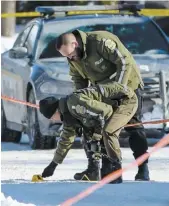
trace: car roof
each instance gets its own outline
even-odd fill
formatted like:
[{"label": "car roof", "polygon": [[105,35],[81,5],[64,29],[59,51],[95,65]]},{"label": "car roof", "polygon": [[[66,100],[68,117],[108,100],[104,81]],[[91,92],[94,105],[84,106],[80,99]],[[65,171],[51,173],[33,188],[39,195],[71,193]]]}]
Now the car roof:
[{"label": "car roof", "polygon": [[116,15],[118,14],[111,15],[105,14],[103,15],[99,14],[95,14],[93,15],[74,15],[70,16],[60,17],[45,19],[45,21],[46,23],[56,21],[61,21],[78,20],[82,19],[88,21],[86,20],[93,19],[98,19],[102,21],[106,20],[106,23],[110,22],[109,21],[110,19],[111,23],[125,24],[124,23],[130,24],[128,23],[142,23],[146,21],[150,20],[150,18],[146,16],[142,16],[126,15]]},{"label": "car roof", "polygon": [[[35,18],[29,22],[28,22],[26,26],[28,26],[35,22],[39,23],[43,21],[46,23],[57,22],[65,22],[65,23],[69,21],[76,22],[80,20],[81,20],[85,21],[82,23],[90,24],[94,23],[107,24],[126,24],[143,23],[149,21],[151,21],[151,18],[146,16],[141,15],[135,16],[137,15],[130,15],[124,14],[126,15],[112,14],[86,14],[84,15],[78,15],[62,16],[46,18],[42,17]],[[93,20],[92,22],[90,21],[89,23],[89,20]]]}]

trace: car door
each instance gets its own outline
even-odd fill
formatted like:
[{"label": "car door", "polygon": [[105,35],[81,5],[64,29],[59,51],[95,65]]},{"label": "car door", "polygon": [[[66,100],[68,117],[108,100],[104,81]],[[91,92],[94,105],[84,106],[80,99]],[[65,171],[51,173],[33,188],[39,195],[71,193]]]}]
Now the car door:
[{"label": "car door", "polygon": [[[20,34],[15,43],[13,47],[18,47],[23,46],[27,48],[28,50],[28,57],[18,59],[9,57],[9,51],[7,52],[3,55],[2,74],[2,94],[11,97],[13,97],[19,100],[26,100],[26,93],[27,83],[28,83],[31,70],[31,62],[33,58],[33,52],[35,44],[37,33],[38,35],[39,26],[38,24],[34,24],[30,26],[29,26]],[[21,104],[4,101],[3,103],[4,111],[5,109],[6,120],[10,122],[14,122],[19,124],[23,124],[24,121],[26,121],[27,110],[25,106]]]}]

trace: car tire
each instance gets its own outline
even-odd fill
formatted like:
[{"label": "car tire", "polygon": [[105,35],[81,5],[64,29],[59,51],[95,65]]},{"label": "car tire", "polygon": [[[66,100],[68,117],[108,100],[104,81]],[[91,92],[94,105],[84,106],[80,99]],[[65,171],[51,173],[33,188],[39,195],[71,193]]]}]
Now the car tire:
[{"label": "car tire", "polygon": [[[37,110],[36,108],[28,107],[27,109],[28,115],[27,113],[28,119],[28,129],[27,131],[29,139],[29,143],[32,149],[52,149],[56,147],[56,138],[51,136],[46,136],[41,134],[39,124],[37,112]],[[29,102],[34,104],[36,103],[35,98],[35,96],[33,90],[30,90],[29,94],[28,99]]]},{"label": "car tire", "polygon": [[4,142],[11,142],[18,143],[20,142],[22,133],[21,132],[9,129],[6,126],[6,120],[4,110],[2,105],[2,101],[1,103],[1,141]]}]

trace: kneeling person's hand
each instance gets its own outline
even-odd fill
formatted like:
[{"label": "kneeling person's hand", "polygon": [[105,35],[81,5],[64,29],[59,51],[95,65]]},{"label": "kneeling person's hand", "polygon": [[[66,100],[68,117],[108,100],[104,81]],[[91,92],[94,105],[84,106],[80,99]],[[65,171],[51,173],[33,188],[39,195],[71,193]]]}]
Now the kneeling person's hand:
[{"label": "kneeling person's hand", "polygon": [[42,174],[42,177],[48,177],[52,176],[58,164],[56,164],[56,163],[52,161],[44,170]]}]

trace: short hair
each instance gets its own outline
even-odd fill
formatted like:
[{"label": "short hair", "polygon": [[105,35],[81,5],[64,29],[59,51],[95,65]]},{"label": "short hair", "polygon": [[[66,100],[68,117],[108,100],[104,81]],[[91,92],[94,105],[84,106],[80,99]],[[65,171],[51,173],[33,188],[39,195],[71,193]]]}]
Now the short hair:
[{"label": "short hair", "polygon": [[70,43],[70,38],[69,37],[73,34],[71,33],[63,33],[65,34],[61,34],[56,40],[56,49],[59,50],[60,49],[62,45],[68,45],[66,44]]}]

